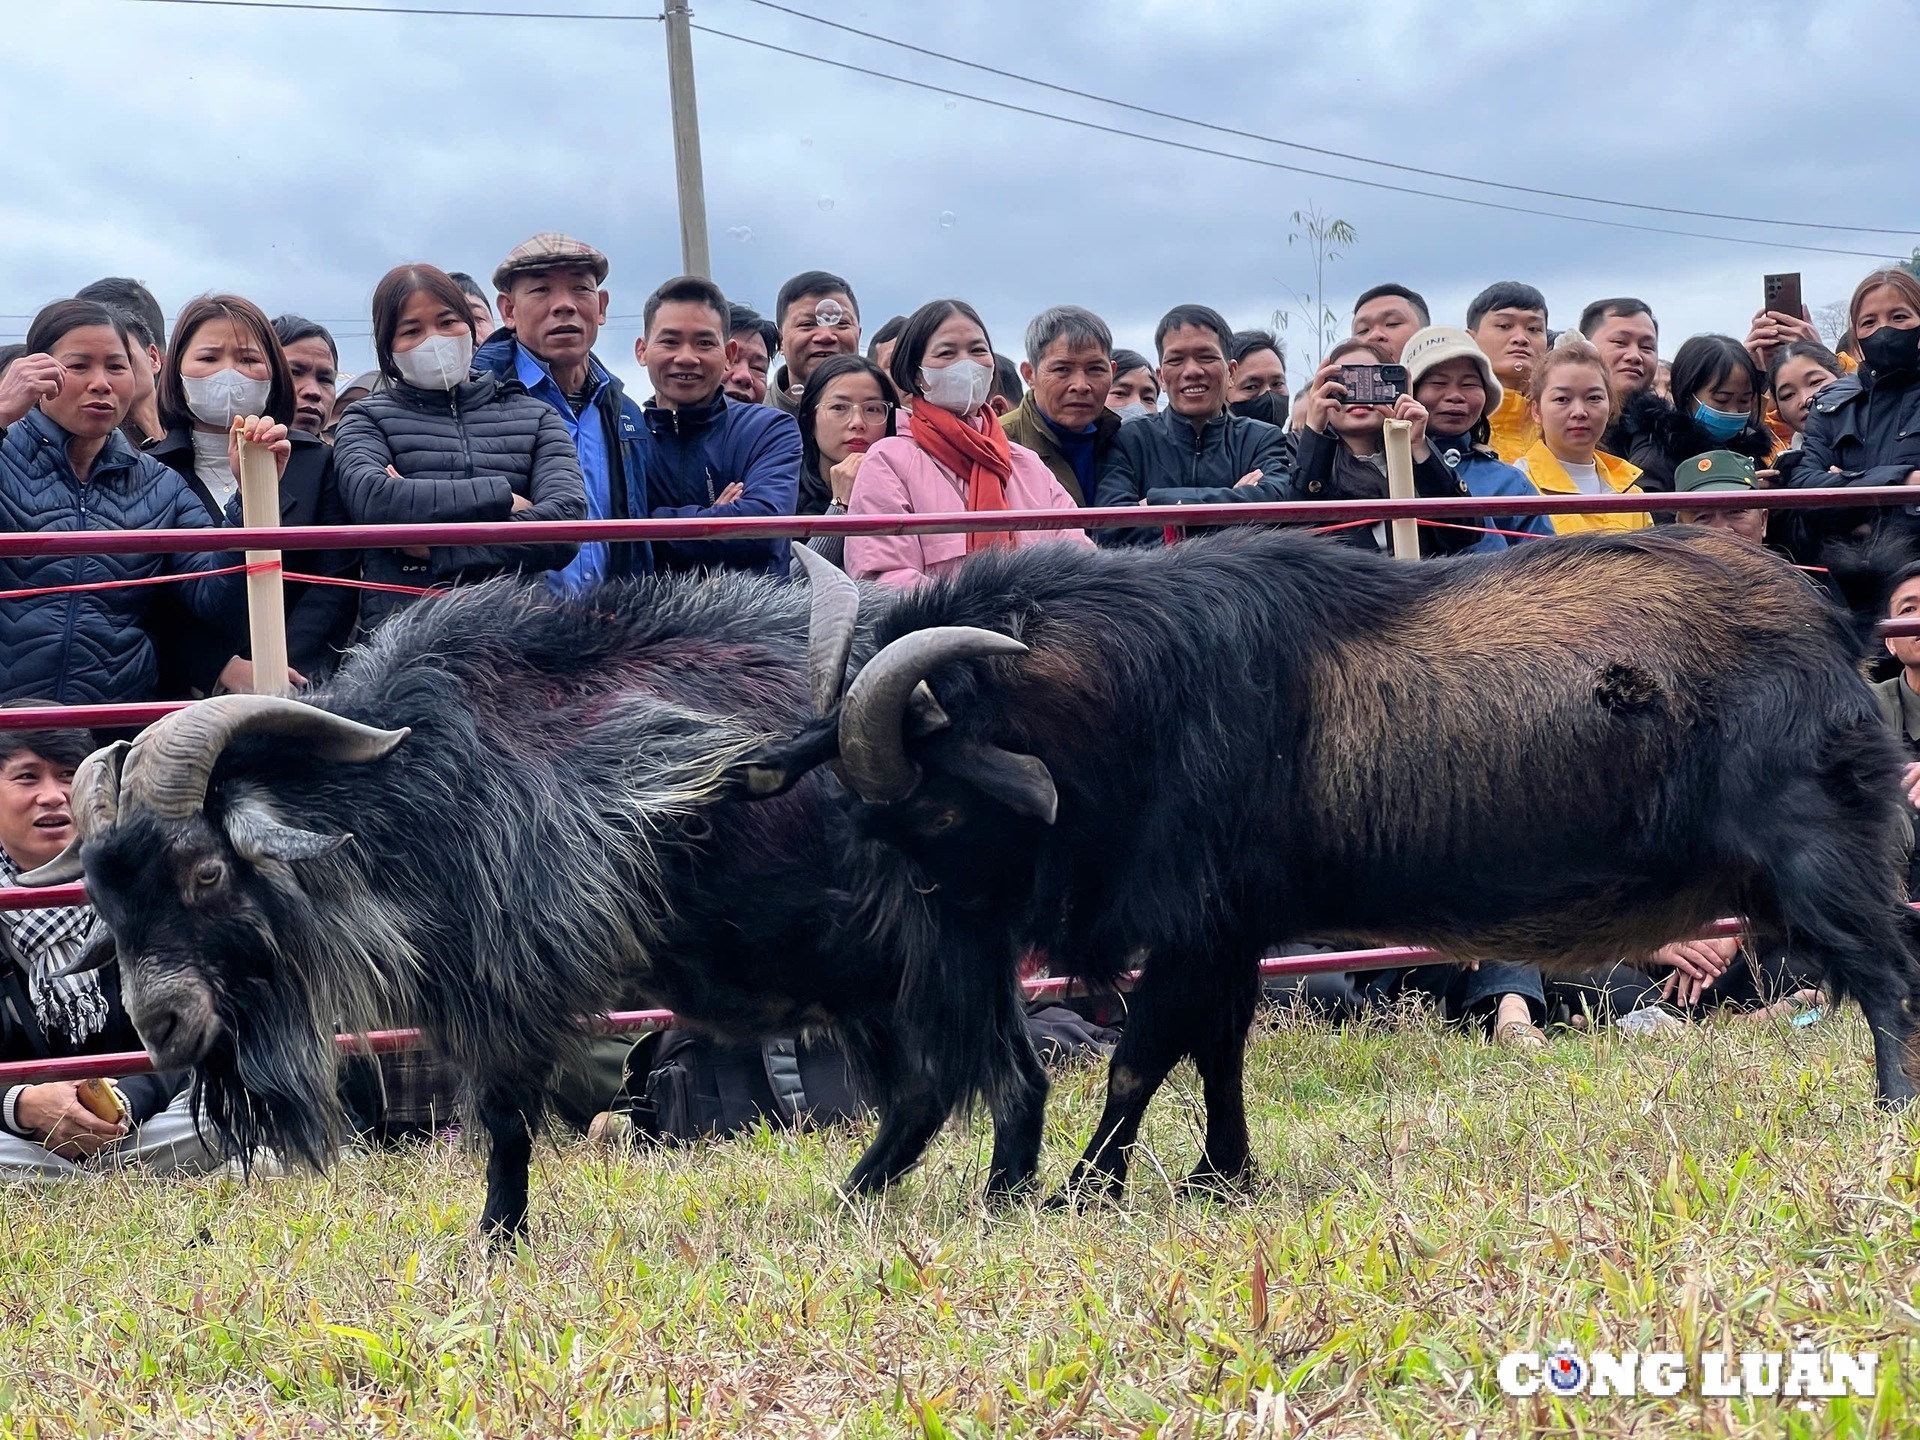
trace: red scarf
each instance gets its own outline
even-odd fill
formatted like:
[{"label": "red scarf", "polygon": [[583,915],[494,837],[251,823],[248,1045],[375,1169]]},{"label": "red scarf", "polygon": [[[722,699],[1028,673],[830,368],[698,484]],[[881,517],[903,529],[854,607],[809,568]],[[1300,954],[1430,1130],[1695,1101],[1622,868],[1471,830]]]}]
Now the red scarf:
[{"label": "red scarf", "polygon": [[[980,413],[985,429],[977,430],[957,415],[923,400],[912,411],[911,440],[931,458],[962,479],[966,487],[966,511],[1008,511],[1007,487],[1012,471],[1010,444],[992,408],[983,406]],[[967,537],[966,553],[992,546],[1011,547],[1014,542],[1010,531],[971,532]]]}]

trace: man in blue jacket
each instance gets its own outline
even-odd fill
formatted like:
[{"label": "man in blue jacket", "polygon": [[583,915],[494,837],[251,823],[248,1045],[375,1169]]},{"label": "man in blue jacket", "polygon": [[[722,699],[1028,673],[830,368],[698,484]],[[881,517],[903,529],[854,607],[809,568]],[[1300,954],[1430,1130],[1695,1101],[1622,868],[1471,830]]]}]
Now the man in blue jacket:
[{"label": "man in blue jacket", "polygon": [[[473,368],[521,386],[556,410],[574,440],[587,492],[589,518],[596,520],[642,517],[648,513],[645,429],[640,407],[626,396],[620,383],[591,352],[607,316],[609,296],[601,287],[610,269],[606,256],[581,240],[546,231],[518,245],[493,273],[502,325],[474,355]],[[646,543],[582,544],[574,561],[562,570],[550,572],[549,583],[562,592],[577,592],[600,582],[650,572],[654,563]]]},{"label": "man in blue jacket", "polygon": [[[682,276],[665,283],[645,302],[642,336],[635,344],[636,359],[646,367],[655,392],[643,412],[648,443],[649,515],[655,518],[718,518],[794,514],[802,455],[801,437],[794,417],[772,407],[739,403],[726,397],[722,384],[739,348],[729,336],[729,304],[716,284],[699,276]],[[693,571],[726,568],[785,575],[790,561],[786,539],[660,541],[654,544],[655,563],[664,570]]]}]

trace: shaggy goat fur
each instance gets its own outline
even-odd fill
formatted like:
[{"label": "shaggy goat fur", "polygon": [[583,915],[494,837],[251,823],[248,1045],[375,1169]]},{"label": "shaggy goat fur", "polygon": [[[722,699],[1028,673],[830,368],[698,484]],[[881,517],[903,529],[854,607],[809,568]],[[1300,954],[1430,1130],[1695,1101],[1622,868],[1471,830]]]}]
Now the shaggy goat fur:
[{"label": "shaggy goat fur", "polygon": [[[415,1021],[467,1075],[492,1144],[486,1225],[513,1234],[524,1221],[529,1127],[540,1120],[544,1084],[599,1010],[631,1001],[665,1004],[696,1024],[746,1038],[835,1026],[883,1114],[880,1138],[849,1183],[884,1184],[920,1153],[898,1142],[981,1095],[1004,1124],[1038,1130],[1046,1081],[1011,1012],[998,1005],[997,964],[965,967],[962,1011],[916,998],[927,950],[946,941],[897,852],[857,837],[841,808],[822,804],[827,776],[765,805],[738,804],[730,776],[742,758],[807,717],[807,590],[739,576],[609,589],[575,602],[503,581],[409,608],[348,659],[312,704],[375,727],[413,731],[389,757],[361,765],[330,763],[270,735],[240,736],[220,756],[202,815],[170,823],[136,812],[85,848],[86,868],[136,996],[167,996],[180,984],[204,984],[218,1019],[212,1050],[199,1059],[199,1096],[211,1121],[241,1153],[264,1143],[324,1163],[339,1136],[333,1031]],[[276,824],[353,839],[330,853],[289,863],[262,854],[255,838]]]},{"label": "shaggy goat fur", "polygon": [[[907,800],[858,806],[864,827],[915,860],[947,913],[973,925],[997,916],[1004,987],[1029,945],[1045,950],[1054,967],[1105,985],[1145,957],[1102,1117],[1077,1179],[1117,1188],[1144,1107],[1173,1064],[1191,1057],[1204,1085],[1208,1130],[1196,1182],[1237,1181],[1249,1168],[1240,1066],[1264,949],[1280,941],[1423,942],[1463,962],[1492,956],[1561,970],[1644,955],[1724,914],[1739,913],[1861,1004],[1874,1033],[1879,1094],[1905,1100],[1917,969],[1904,908],[1899,757],[1860,675],[1850,619],[1773,556],[1716,533],[1678,528],[1628,537],[1580,537],[1447,562],[1405,566],[1294,533],[1236,533],[1141,553],[1045,547],[987,553],[881,610],[858,657],[931,626],[987,627],[1024,640],[1026,655],[949,663],[927,678],[952,728],[904,746],[926,778]],[[940,768],[943,751],[970,741],[1040,758],[1059,789],[1057,824],[1017,817]],[[832,720],[813,725],[762,762],[793,773],[834,753]],[[937,962],[973,964],[971,954],[936,947]]]}]

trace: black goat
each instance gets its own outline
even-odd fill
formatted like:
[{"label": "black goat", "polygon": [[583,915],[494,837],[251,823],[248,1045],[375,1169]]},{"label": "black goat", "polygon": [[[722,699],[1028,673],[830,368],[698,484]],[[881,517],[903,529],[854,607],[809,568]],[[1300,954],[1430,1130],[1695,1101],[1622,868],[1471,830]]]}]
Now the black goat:
[{"label": "black goat", "polygon": [[[1900,761],[1858,670],[1854,623],[1787,566],[1714,532],[1676,530],[1622,538],[1582,537],[1434,565],[1400,565],[1297,534],[1238,534],[1147,552],[1081,552],[1058,546],[989,553],[879,612],[868,658],[838,711],[749,762],[750,784],[770,793],[831,758],[859,797],[862,824],[910,857],[968,947],[927,950],[941,966],[976,964],[982,927],[995,927],[1003,988],[1029,944],[1062,968],[1103,984],[1145,961],[1097,1130],[1076,1173],[1077,1187],[1118,1189],[1144,1108],[1173,1065],[1190,1056],[1203,1082],[1207,1133],[1194,1183],[1237,1183],[1250,1167],[1241,1073],[1263,949],[1288,939],[1425,943],[1463,961],[1492,956],[1566,970],[1641,956],[1725,913],[1739,913],[1860,1003],[1872,1030],[1879,1095],[1908,1100],[1917,969],[1902,895]],[[1028,756],[1025,781],[986,788],[959,775],[953,759],[981,746]],[[1019,657],[977,658],[977,628],[1001,631],[1027,647]],[[942,726],[920,723],[930,680]]]},{"label": "black goat", "polygon": [[[157,1066],[196,1068],[199,1102],[216,1129],[241,1154],[265,1143],[324,1164],[339,1137],[334,1028],[413,1019],[467,1075],[491,1144],[484,1225],[499,1236],[523,1230],[531,1137],[556,1063],[608,1005],[643,997],[709,1028],[746,1038],[833,1026],[883,1113],[879,1131],[848,1185],[876,1189],[909,1167],[953,1108],[984,1095],[998,1126],[989,1193],[1031,1180],[1047,1087],[996,951],[960,958],[969,930],[1000,944],[998,917],[936,917],[899,853],[858,836],[821,781],[764,804],[740,803],[736,774],[749,755],[840,693],[852,616],[846,591],[725,577],[612,589],[574,603],[502,582],[415,606],[387,626],[306,703],[240,695],[204,701],[87,760],[75,780],[76,847],[25,880],[46,885],[83,874],[116,943],[129,1011]],[[810,599],[829,635],[807,670]],[[997,757],[983,750],[973,769],[989,778]],[[1012,642],[989,634],[975,644],[1005,651]]]}]

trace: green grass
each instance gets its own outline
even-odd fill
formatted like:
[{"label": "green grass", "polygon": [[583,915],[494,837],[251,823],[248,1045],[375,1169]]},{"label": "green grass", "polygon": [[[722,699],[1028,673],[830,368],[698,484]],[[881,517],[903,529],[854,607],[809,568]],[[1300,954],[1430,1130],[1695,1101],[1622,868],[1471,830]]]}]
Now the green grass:
[{"label": "green grass", "polygon": [[[1513,1059],[1431,1024],[1344,1034],[1286,1020],[1261,1037],[1249,1065],[1262,1185],[1245,1203],[1177,1201],[1169,1187],[1198,1151],[1196,1094],[1182,1073],[1156,1103],[1128,1204],[1076,1213],[983,1210],[984,1124],[943,1136],[925,1168],[880,1204],[846,1204],[835,1192],[861,1137],[759,1133],[717,1146],[607,1160],[573,1144],[537,1155],[532,1245],[519,1256],[493,1262],[473,1240],[481,1193],[472,1157],[444,1146],[347,1160],[331,1175],[261,1184],[104,1178],[0,1194],[0,1436],[876,1436],[1899,1435],[1920,1427],[1915,1283],[1920,1283],[1920,1164],[1914,1122],[1874,1110],[1865,1027],[1852,1017],[1804,1031],[1722,1025],[1669,1044],[1567,1037],[1539,1059]],[[1788,1349],[1794,1340],[1880,1352],[1880,1395],[1870,1401],[1510,1400],[1492,1380],[1499,1355],[1567,1336],[1582,1350]],[[1059,1079],[1045,1165],[1056,1184],[1093,1120],[1102,1076],[1090,1067]]]}]

